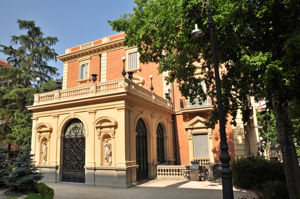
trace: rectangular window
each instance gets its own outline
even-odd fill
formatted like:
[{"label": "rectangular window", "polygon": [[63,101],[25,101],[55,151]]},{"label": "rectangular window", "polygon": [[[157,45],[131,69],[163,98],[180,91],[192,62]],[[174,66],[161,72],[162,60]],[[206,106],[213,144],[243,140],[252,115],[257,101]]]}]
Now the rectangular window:
[{"label": "rectangular window", "polygon": [[128,56],[129,61],[128,62],[128,67],[129,71],[131,69],[137,69],[138,67],[138,59],[137,52],[132,52],[134,53],[129,53]]},{"label": "rectangular window", "polygon": [[89,77],[89,73],[88,66],[89,66],[87,63],[85,64],[80,65],[79,70],[79,80],[88,79]]},{"label": "rectangular window", "polygon": [[193,140],[194,158],[205,158],[209,157],[209,153],[208,138],[208,134],[193,134]]},{"label": "rectangular window", "polygon": [[[196,99],[194,99],[194,103],[192,103],[188,98],[186,101],[186,107],[189,108],[197,108],[201,106],[205,106],[210,105],[209,97],[207,96],[206,100],[204,101],[200,99],[199,99],[198,95]],[[206,93],[207,89],[206,90],[206,85],[204,81],[203,82],[202,80],[201,85],[203,89],[204,93]]]}]

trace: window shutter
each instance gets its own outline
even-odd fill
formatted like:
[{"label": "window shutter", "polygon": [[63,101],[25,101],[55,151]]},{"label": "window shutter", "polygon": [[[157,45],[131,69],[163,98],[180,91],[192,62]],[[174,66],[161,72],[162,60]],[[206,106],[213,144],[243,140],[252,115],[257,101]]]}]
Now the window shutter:
[{"label": "window shutter", "polygon": [[130,53],[129,56],[129,68],[127,69],[136,69],[137,67],[137,52],[133,53]]},{"label": "window shutter", "polygon": [[198,158],[209,157],[208,134],[194,134],[193,136],[194,154],[194,158]]},{"label": "window shutter", "polygon": [[85,64],[84,67],[84,77],[82,78],[87,79],[88,79],[89,75],[88,74],[88,64]]}]

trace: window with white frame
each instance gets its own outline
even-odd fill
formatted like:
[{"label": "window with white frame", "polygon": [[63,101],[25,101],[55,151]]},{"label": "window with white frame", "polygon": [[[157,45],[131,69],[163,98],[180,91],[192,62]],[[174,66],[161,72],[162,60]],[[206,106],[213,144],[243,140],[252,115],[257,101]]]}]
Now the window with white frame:
[{"label": "window with white frame", "polygon": [[128,53],[128,70],[138,69],[139,68],[138,57],[138,52],[130,52],[132,53]]},{"label": "window with white frame", "polygon": [[[194,100],[193,104],[189,99],[187,100],[186,101],[186,107],[189,108],[196,108],[202,106],[210,105],[210,102],[208,96],[207,97],[205,101],[204,101],[198,98],[200,97],[198,95]],[[207,89],[206,90],[206,85],[204,81],[203,82],[202,80],[201,85],[203,89],[204,93],[206,93]]]},{"label": "window with white frame", "polygon": [[81,80],[88,79],[89,77],[89,64],[87,63],[83,63],[85,64],[81,64],[79,68],[79,80]]}]

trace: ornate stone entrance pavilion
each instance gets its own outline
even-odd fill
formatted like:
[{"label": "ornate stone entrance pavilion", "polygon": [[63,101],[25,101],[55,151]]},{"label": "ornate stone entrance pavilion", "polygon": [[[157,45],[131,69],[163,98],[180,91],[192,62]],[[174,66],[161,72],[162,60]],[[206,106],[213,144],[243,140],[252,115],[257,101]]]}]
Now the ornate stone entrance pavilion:
[{"label": "ornate stone entrance pavilion", "polygon": [[126,187],[133,185],[139,180],[156,177],[156,165],[161,161],[174,163],[172,128],[172,112],[171,102],[149,91],[125,78],[113,80],[101,83],[92,83],[87,85],[35,95],[34,104],[27,108],[33,111],[32,148],[35,164],[44,175],[44,181],[53,182],[67,181],[82,182],[91,185]]}]

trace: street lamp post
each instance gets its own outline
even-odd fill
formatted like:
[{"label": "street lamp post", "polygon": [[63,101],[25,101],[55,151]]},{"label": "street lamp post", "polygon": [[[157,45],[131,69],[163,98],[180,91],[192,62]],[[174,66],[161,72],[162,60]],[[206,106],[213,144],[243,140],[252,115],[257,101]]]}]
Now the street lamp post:
[{"label": "street lamp post", "polygon": [[122,75],[124,78],[126,74],[125,67],[125,62],[126,58],[124,55],[122,58],[123,66]]},{"label": "street lamp post", "polygon": [[97,76],[99,75],[95,74],[91,74],[93,83],[95,83],[97,79]]},{"label": "street lamp post", "polygon": [[[221,151],[220,158],[222,165],[221,175],[222,177],[222,184],[223,198],[226,199],[233,199],[232,173],[230,169],[230,157],[228,151],[228,147],[226,134],[225,127],[225,122],[223,110],[221,88],[221,84],[219,74],[219,65],[216,52],[216,48],[214,30],[214,22],[212,16],[212,14],[210,9],[209,0],[207,4],[208,16],[208,22],[210,33],[212,49],[213,63],[215,76],[216,86],[217,99],[218,111],[219,124],[221,141],[220,146]],[[204,34],[203,33],[196,25],[195,30],[192,31],[191,36],[194,37],[200,37]]]},{"label": "street lamp post", "polygon": [[39,93],[39,88],[40,84],[39,86],[41,79],[40,77],[36,77],[37,87],[37,93]]},{"label": "street lamp post", "polygon": [[150,89],[153,93],[154,88],[152,83],[153,75],[148,76],[150,77],[151,84]]}]

